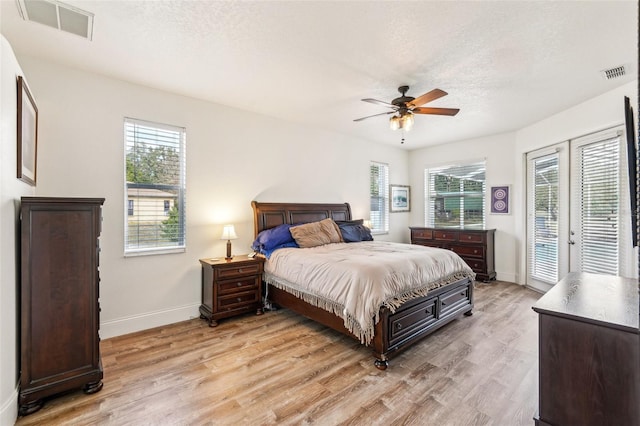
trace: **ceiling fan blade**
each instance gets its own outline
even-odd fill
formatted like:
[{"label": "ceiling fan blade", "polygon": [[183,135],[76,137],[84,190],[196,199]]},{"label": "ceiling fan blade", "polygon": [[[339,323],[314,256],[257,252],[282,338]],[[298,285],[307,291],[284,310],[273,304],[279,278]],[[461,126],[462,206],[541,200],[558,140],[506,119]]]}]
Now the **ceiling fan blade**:
[{"label": "ceiling fan blade", "polygon": [[459,109],[451,108],[441,108],[423,107],[414,108],[411,112],[415,114],[423,114],[442,115],[455,116],[459,111]]},{"label": "ceiling fan blade", "polygon": [[356,122],[364,120],[368,118],[374,117],[376,116],[392,114],[396,112],[394,109],[394,111],[390,111],[376,114],[352,120]]},{"label": "ceiling fan blade", "polygon": [[435,89],[422,95],[416,98],[407,105],[417,107],[426,103],[437,99],[447,95],[449,93],[439,89]]},{"label": "ceiling fan blade", "polygon": [[381,105],[392,108],[396,108],[396,106],[387,102],[376,100],[377,99],[365,98],[367,99],[362,99],[362,101]]}]

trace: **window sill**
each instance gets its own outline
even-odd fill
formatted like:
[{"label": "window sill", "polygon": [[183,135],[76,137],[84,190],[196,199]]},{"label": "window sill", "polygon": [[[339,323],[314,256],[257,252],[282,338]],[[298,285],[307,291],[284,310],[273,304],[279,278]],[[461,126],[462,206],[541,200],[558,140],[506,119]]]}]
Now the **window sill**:
[{"label": "window sill", "polygon": [[130,257],[134,257],[154,255],[160,255],[169,254],[182,253],[186,252],[186,247],[173,247],[169,248],[163,248],[145,249],[125,251],[124,256],[125,258]]}]

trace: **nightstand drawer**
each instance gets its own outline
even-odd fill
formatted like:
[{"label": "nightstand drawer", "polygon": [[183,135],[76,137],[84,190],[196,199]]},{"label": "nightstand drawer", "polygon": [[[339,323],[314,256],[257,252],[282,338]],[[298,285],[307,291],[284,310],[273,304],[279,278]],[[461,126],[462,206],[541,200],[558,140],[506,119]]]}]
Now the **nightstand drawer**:
[{"label": "nightstand drawer", "polygon": [[240,293],[248,291],[254,291],[258,288],[259,282],[258,283],[259,278],[253,276],[251,277],[245,277],[234,280],[221,281],[218,284],[219,295],[231,294]]},{"label": "nightstand drawer", "polygon": [[227,267],[220,267],[216,268],[217,279],[233,278],[234,277],[250,275],[256,275],[262,273],[262,262],[255,262],[254,264],[236,265],[231,265]]},{"label": "nightstand drawer", "polygon": [[255,291],[251,291],[249,292],[232,294],[228,295],[221,296],[217,298],[218,306],[216,307],[220,310],[231,310],[240,308],[247,305],[251,305],[259,301],[259,294]]}]

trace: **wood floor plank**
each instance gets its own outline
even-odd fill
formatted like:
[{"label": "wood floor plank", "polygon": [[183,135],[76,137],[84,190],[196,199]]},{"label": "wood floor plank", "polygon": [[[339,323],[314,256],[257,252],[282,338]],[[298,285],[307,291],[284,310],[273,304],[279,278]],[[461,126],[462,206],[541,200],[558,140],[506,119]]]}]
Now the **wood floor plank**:
[{"label": "wood floor plank", "polygon": [[75,391],[50,399],[40,411],[17,420],[17,426],[36,425],[241,425],[247,424],[286,425],[318,424],[323,425],[530,425],[537,406],[537,318],[531,307],[541,295],[515,284],[497,281],[487,284],[476,283],[474,315],[455,320],[392,360],[387,371],[379,371],[373,365],[371,351],[356,341],[287,310],[268,312],[261,316],[247,315],[220,321],[219,327],[211,328],[204,320],[196,319],[101,341],[101,349],[105,375],[103,390],[91,396]]}]

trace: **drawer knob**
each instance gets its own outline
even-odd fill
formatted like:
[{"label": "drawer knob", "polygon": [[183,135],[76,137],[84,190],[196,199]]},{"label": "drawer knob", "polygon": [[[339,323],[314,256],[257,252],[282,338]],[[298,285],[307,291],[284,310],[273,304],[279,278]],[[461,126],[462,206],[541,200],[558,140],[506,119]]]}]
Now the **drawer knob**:
[{"label": "drawer knob", "polygon": [[242,300],[239,296],[237,299],[238,302],[241,302]]},{"label": "drawer knob", "polygon": [[239,273],[242,273],[243,271],[242,267],[241,269],[240,267],[238,270]]},{"label": "drawer knob", "polygon": [[468,236],[468,239],[470,240],[473,238],[470,236]]},{"label": "drawer knob", "polygon": [[446,234],[441,235],[443,236],[444,239],[446,236]]},{"label": "drawer knob", "polygon": [[400,330],[402,328],[402,324],[400,323],[396,323],[395,326],[396,330]]},{"label": "drawer knob", "polygon": [[474,254],[477,254],[478,252],[478,250],[474,250]]},{"label": "drawer knob", "polygon": [[243,284],[241,282],[237,282],[237,287],[239,287]]}]

